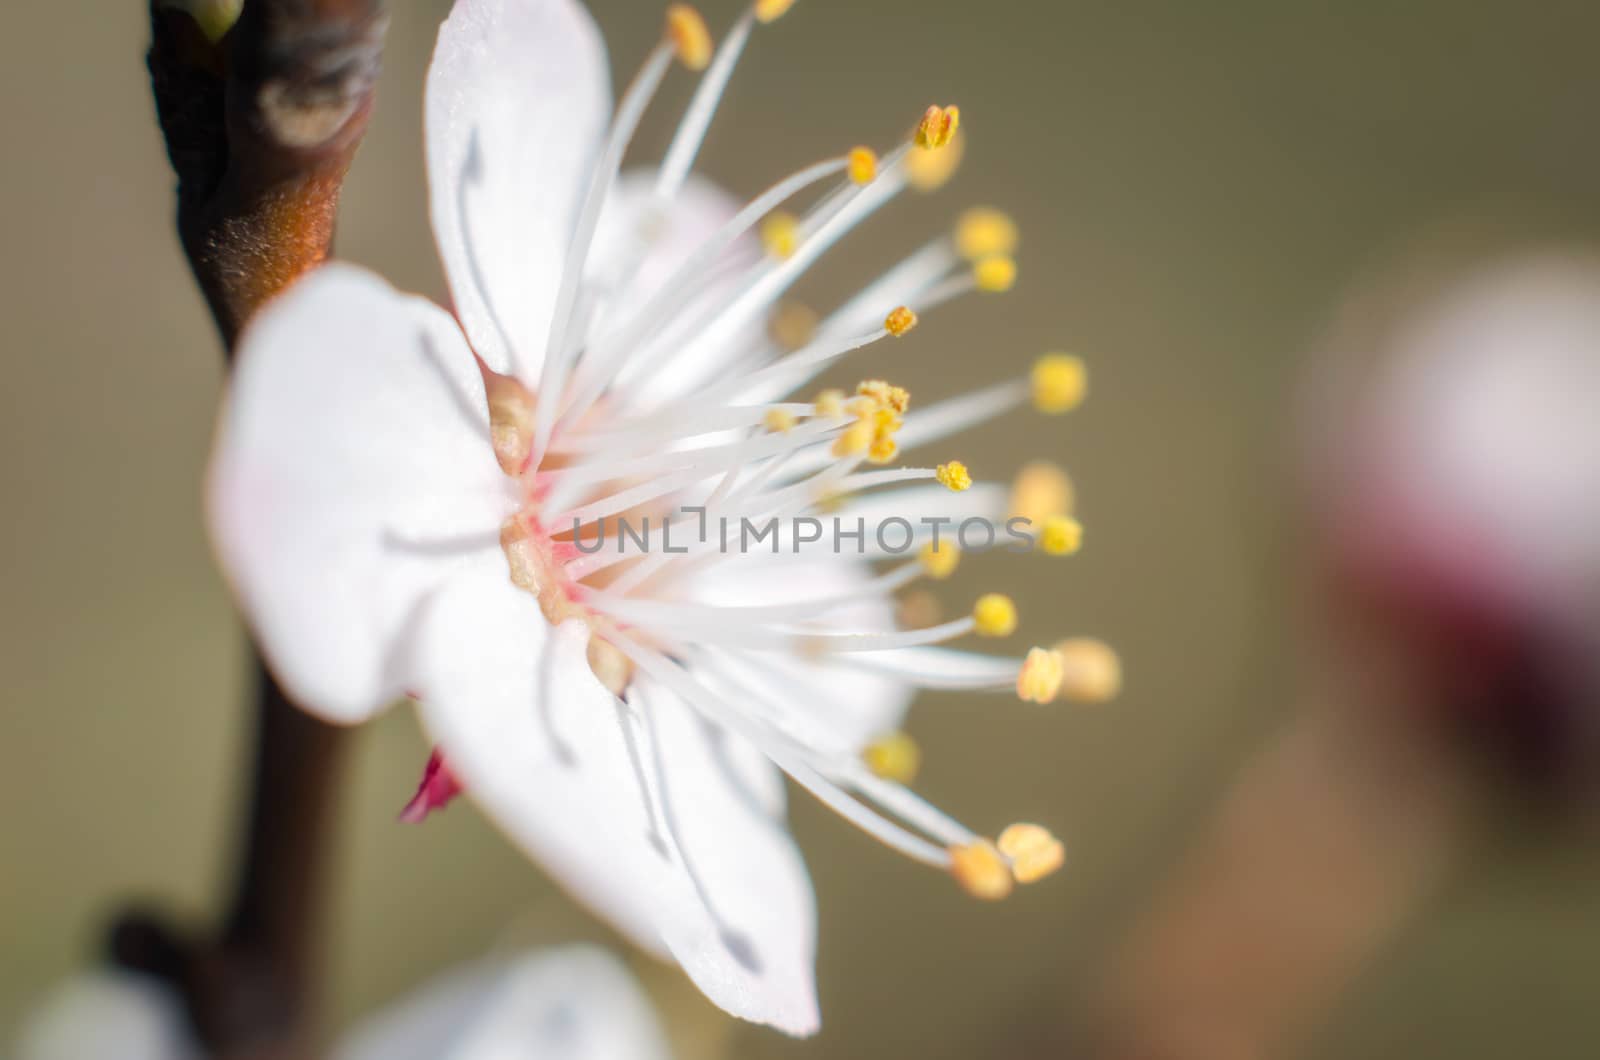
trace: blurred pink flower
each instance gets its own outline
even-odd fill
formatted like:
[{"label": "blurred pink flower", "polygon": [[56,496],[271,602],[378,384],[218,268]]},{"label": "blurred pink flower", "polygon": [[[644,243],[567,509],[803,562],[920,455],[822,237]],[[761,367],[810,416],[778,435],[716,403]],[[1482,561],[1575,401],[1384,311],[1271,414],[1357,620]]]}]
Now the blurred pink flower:
[{"label": "blurred pink flower", "polygon": [[1425,674],[1427,705],[1463,722],[1529,779],[1562,785],[1591,776],[1600,745],[1600,399],[1600,262],[1547,253],[1481,265],[1405,313],[1378,335],[1362,335],[1376,354],[1349,404],[1320,441],[1323,490],[1338,568],[1368,614],[1412,645]]}]

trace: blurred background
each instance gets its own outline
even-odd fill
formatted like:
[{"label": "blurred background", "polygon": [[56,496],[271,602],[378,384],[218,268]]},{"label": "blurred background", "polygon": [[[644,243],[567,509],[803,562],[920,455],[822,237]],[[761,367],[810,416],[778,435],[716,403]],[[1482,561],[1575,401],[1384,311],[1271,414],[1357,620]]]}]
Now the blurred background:
[{"label": "blurred background", "polygon": [[[636,962],[684,1057],[1047,1056],[1069,1049],[1124,946],[1224,797],[1303,698],[1308,563],[1294,477],[1301,379],[1351,295],[1415,251],[1469,233],[1582,246],[1600,238],[1600,140],[1594,128],[1600,7],[1560,1],[1325,5],[1283,0],[1122,3],[923,0],[806,1],[752,43],[699,167],[742,194],[853,143],[891,144],[929,101],[960,103],[969,152],[959,177],[937,195],[901,201],[831,255],[800,293],[828,306],[976,203],[1003,206],[1022,224],[1021,283],[1005,300],[964,299],[871,365],[927,403],[1016,371],[1049,348],[1080,352],[1091,362],[1092,398],[1066,421],[1017,416],[960,442],[975,473],[1005,476],[1030,456],[1059,460],[1075,478],[1088,543],[1071,561],[987,556],[938,589],[953,605],[991,588],[1016,595],[1029,641],[1093,633],[1121,650],[1127,685],[1113,705],[1032,708],[1003,699],[926,696],[910,719],[926,758],[920,789],[979,830],[1040,819],[1068,842],[1068,870],[996,907],[972,902],[946,879],[898,859],[803,797],[791,809],[819,893],[822,1035],[808,1044],[723,1019],[674,971]],[[0,43],[6,164],[0,177],[7,375],[0,389],[0,556],[5,568],[0,604],[0,1030],[10,1026],[42,990],[97,957],[107,921],[127,898],[150,898],[200,918],[222,901],[248,732],[245,643],[203,536],[198,492],[223,376],[217,341],[172,232],[172,183],[148,96],[144,2],[12,4]],[[1385,936],[1304,1047],[1310,1057],[1594,1057],[1600,958],[1600,846],[1524,807],[1495,815],[1455,870]],[[411,710],[397,709],[361,732],[343,802],[332,916],[330,1017],[341,1026],[448,965],[498,947],[609,937],[464,803],[416,828],[396,824],[428,752]],[[338,253],[438,299],[444,292],[426,220],[420,122],[422,78],[445,0],[395,2],[377,114],[345,192]],[[657,33],[657,8],[630,0],[596,0],[619,80],[630,75]],[[647,121],[634,157],[657,158],[691,82],[676,76]],[[705,0],[714,29],[735,17],[733,0]]]}]

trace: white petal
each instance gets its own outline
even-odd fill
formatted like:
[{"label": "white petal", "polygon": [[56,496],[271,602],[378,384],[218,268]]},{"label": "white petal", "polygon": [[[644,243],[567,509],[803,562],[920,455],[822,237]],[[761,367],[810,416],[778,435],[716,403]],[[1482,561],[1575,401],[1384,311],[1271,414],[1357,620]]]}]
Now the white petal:
[{"label": "white petal", "polygon": [[200,1055],[191,1039],[180,1000],[162,983],[130,972],[106,969],[75,977],[56,989],[25,1021],[15,1047],[15,1060],[85,1060],[89,1058],[114,1057],[118,1060],[189,1060]]},{"label": "white petal", "polygon": [[[804,869],[770,798],[770,767],[756,767],[748,754],[737,757],[732,768],[719,764],[712,740],[676,703],[642,697],[639,705],[620,704],[599,683],[586,665],[587,628],[579,621],[551,630],[530,594],[509,589],[503,579],[463,578],[443,589],[432,602],[418,634],[422,717],[466,791],[576,898],[592,907],[658,956],[670,950],[713,1001],[743,1018],[769,1022],[795,1034],[815,1029],[810,937],[815,929]],[[659,778],[665,775],[668,797],[663,801]],[[757,783],[739,780],[754,768]],[[676,836],[687,837],[688,859]]]},{"label": "white petal", "polygon": [[[611,295],[597,334],[602,335],[644,305],[696,250],[744,205],[710,181],[692,174],[659,222],[650,219],[656,175],[654,170],[623,173],[612,192],[598,226],[588,273],[601,278],[626,269],[637,248],[642,226],[658,227],[624,290]],[[618,377],[623,386],[647,381],[648,387],[634,407],[646,409],[693,391],[737,355],[750,350],[761,337],[762,326],[755,324],[743,329],[729,340],[718,342],[692,342],[674,351],[666,365],[642,350],[622,367]],[[712,282],[699,296],[678,307],[679,314],[695,315],[715,300],[730,298],[744,274],[732,271]],[[748,233],[736,242],[730,253],[754,250],[758,243]]]},{"label": "white petal", "polygon": [[335,1060],[507,1060],[532,1056],[544,1060],[663,1060],[670,1055],[665,1036],[647,999],[620,960],[593,946],[575,946],[564,949],[532,952],[513,959],[491,959],[448,972],[397,1005],[387,1009],[349,1035],[335,1054]]},{"label": "white petal", "polygon": [[306,278],[264,310],[243,338],[209,473],[208,514],[215,547],[268,660],[292,697],[332,721],[349,722],[366,717],[405,690],[406,676],[397,666],[396,645],[419,601],[473,551],[498,555],[497,527],[513,505],[509,482],[500,472],[489,444],[481,375],[453,320],[426,301],[398,293],[376,276],[350,266],[331,265]]},{"label": "white petal", "polygon": [[493,367],[534,383],[542,363],[552,309],[570,237],[611,107],[604,43],[586,10],[573,0],[457,0],[439,33],[426,88],[425,120],[432,223],[457,313],[476,351]]},{"label": "white petal", "polygon": [[533,597],[500,578],[481,576],[452,582],[428,608],[418,636],[418,688],[422,718],[463,787],[518,844],[572,894],[615,923],[643,947],[664,955],[658,926],[664,915],[681,915],[693,901],[656,819],[645,770],[648,757],[636,718],[599,684],[586,663],[587,630],[577,621],[552,630]]},{"label": "white petal", "polygon": [[796,1035],[813,1034],[821,1026],[815,987],[816,903],[804,862],[781,816],[774,814],[769,791],[781,782],[774,767],[734,734],[713,727],[673,693],[646,678],[637,693],[658,745],[665,783],[665,804],[667,823],[703,898],[705,916],[665,923],[662,930],[673,953],[705,994],[731,1014]]}]

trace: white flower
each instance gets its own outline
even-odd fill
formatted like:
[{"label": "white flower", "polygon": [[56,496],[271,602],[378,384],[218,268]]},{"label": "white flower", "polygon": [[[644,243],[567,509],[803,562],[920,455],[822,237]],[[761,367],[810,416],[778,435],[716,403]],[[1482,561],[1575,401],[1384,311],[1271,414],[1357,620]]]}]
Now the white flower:
[{"label": "white flower", "polygon": [[[670,1055],[662,1030],[649,1003],[623,965],[604,951],[586,945],[504,959],[488,959],[451,971],[355,1029],[333,1051],[334,1060],[496,1060],[510,1056],[554,1060],[663,1060]],[[109,969],[79,976],[56,989],[29,1017],[16,1044],[16,1060],[198,1060],[204,1051],[193,1041],[179,1000],[162,983],[133,973]]]},{"label": "white flower", "polygon": [[[1017,689],[1025,699],[1050,700],[1061,685],[1109,690],[1103,645],[1074,679],[1075,651],[1037,651],[1024,662],[931,647],[968,632],[1008,634],[1016,619],[1008,599],[989,595],[965,619],[899,630],[891,594],[923,573],[948,574],[951,546],[874,575],[867,561],[897,548],[896,516],[926,539],[929,517],[1005,519],[1006,490],[971,482],[961,464],[861,471],[906,449],[1028,403],[1059,413],[1083,397],[1082,362],[1059,354],[1041,360],[1032,374],[905,416],[906,392],[878,381],[810,402],[782,399],[839,356],[910,330],[920,312],[965,292],[1010,287],[1015,229],[995,211],[976,211],[811,328],[785,311],[767,338],[779,297],[826,249],[908,185],[937,183],[957,152],[955,108],[929,108],[913,140],[881,158],[863,147],[803,169],[742,208],[688,169],[752,28],[789,6],[765,0],[741,17],[714,57],[700,17],[681,5],[613,115],[601,40],[587,14],[571,0],[459,0],[441,30],[428,84],[426,116],[432,219],[455,304],[455,317],[356,268],[333,264],[308,277],[260,315],[243,341],[211,471],[209,509],[215,544],[266,656],[290,694],[325,718],[355,723],[410,692],[443,755],[411,816],[459,784],[569,889],[657,955],[675,957],[713,1001],[737,1015],[801,1035],[817,1029],[814,901],[806,870],[785,826],[781,771],[883,842],[992,898],[1059,865],[1061,845],[1037,826],[1009,830],[995,846],[897,784],[913,757],[895,730],[914,687]],[[623,151],[675,55],[707,71],[659,170],[617,176]],[[720,549],[718,523],[824,513],[864,522],[863,556],[820,543],[797,552],[801,530],[785,521],[782,556]],[[1037,467],[1017,503],[1045,521],[1044,550],[1072,552],[1078,540],[1061,474]],[[571,538],[614,529],[624,515],[638,531],[649,516],[651,550],[584,552]],[[704,508],[709,540],[695,542],[697,517],[682,517],[667,553],[661,518],[688,505]],[[778,207],[823,184],[828,190],[798,219]]]}]

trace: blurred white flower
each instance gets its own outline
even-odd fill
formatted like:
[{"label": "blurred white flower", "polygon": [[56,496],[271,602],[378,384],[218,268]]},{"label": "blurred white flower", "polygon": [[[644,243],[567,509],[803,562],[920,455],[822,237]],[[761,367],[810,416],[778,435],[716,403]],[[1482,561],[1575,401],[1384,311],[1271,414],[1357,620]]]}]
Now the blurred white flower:
[{"label": "blurred white flower", "polygon": [[[818,324],[774,307],[821,253],[905,188],[942,182],[956,155],[956,108],[930,107],[910,140],[881,158],[863,147],[805,168],[743,206],[688,172],[738,57],[756,25],[782,15],[790,3],[762,0],[743,15],[717,52],[694,10],[673,4],[665,33],[613,113],[602,42],[586,11],[570,0],[459,0],[440,31],[425,102],[431,214],[457,317],[346,264],[322,268],[269,307],[244,336],[210,471],[209,513],[217,549],[268,660],[295,699],[335,722],[358,722],[409,691],[441,750],[406,817],[418,818],[461,786],[568,888],[657,955],[673,957],[727,1011],[801,1035],[817,1029],[814,896],[786,824],[780,770],[886,844],[993,899],[1056,868],[1062,847],[1037,825],[986,839],[911,794],[900,718],[915,687],[1011,690],[1040,703],[1054,698],[1074,663],[1052,649],[1004,659],[934,647],[966,633],[1007,636],[1017,621],[1009,599],[989,594],[965,617],[908,631],[896,627],[892,593],[923,574],[948,575],[960,519],[1002,521],[1011,509],[1000,485],[975,485],[959,463],[865,471],[907,449],[1025,405],[1064,413],[1084,396],[1083,363],[1064,354],[1041,358],[1032,374],[905,416],[908,394],[880,380],[809,402],[783,398],[840,356],[911,330],[920,312],[965,293],[1009,288],[1016,232],[1002,214],[982,210],[916,252]],[[674,57],[706,73],[658,170],[618,177],[623,153]],[[1040,517],[1044,552],[1074,552],[1079,528],[1061,507],[1070,490],[1047,474],[1021,500]],[[783,522],[770,552],[720,548],[718,526]],[[796,517],[824,513],[863,535],[803,551]],[[944,546],[878,575],[867,564],[930,537],[924,518],[944,518]],[[649,537],[649,549],[587,551],[573,536],[615,532],[619,517]],[[800,218],[779,207],[818,186],[827,192]]]},{"label": "blurred white flower", "polygon": [[[489,959],[448,973],[358,1027],[332,1050],[333,1060],[665,1060],[670,1054],[664,1034],[646,997],[618,959],[595,947],[578,946],[506,959]],[[16,1045],[16,1060],[196,1060],[204,1053],[191,1039],[179,1000],[160,983],[129,972],[105,970],[84,975],[63,985],[29,1018]]]}]

